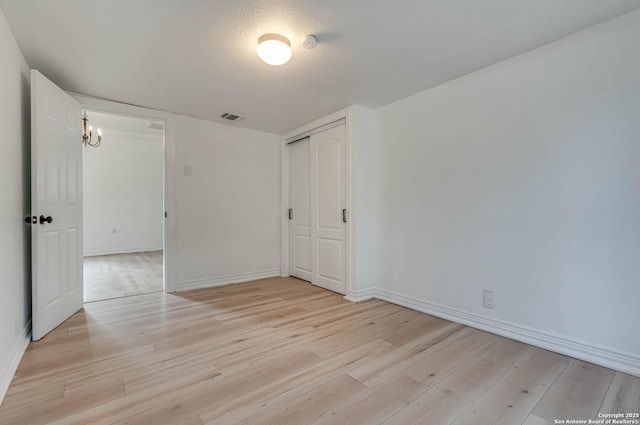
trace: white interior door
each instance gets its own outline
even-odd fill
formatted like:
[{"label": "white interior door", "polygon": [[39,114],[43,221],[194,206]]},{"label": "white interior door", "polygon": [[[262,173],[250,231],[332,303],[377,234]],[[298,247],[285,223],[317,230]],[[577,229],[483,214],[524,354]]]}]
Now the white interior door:
[{"label": "white interior door", "polygon": [[289,213],[290,223],[290,275],[311,282],[311,228],[310,205],[310,143],[308,137],[289,145],[290,153],[290,203],[291,209]]},{"label": "white interior door", "polygon": [[82,256],[82,172],[81,106],[75,100],[37,71],[31,70],[31,109],[32,141],[31,151],[32,161],[32,215],[38,221],[32,224],[32,340],[39,340],[69,317],[83,307]]},{"label": "white interior door", "polygon": [[311,282],[316,285],[342,294],[346,294],[346,249],[345,245],[346,235],[346,141],[345,124],[312,135],[310,139],[311,179],[311,218],[312,262],[311,266],[312,276]]}]

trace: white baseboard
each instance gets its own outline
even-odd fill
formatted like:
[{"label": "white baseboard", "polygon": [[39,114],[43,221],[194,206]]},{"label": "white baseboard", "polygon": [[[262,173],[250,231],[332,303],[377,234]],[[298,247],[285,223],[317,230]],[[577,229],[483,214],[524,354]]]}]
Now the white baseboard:
[{"label": "white baseboard", "polygon": [[372,293],[372,297],[399,305],[428,314],[505,337],[548,350],[636,376],[640,377],[640,355],[621,351],[611,348],[532,328],[511,322],[490,318],[461,310],[441,305],[379,288],[374,288],[365,291],[365,297]]},{"label": "white baseboard", "polygon": [[280,276],[280,268],[276,269],[271,269],[262,271],[252,272],[235,275],[231,275],[212,278],[201,279],[189,281],[177,282],[176,287],[176,292],[198,289],[229,285],[229,284],[246,282],[255,280]]},{"label": "white baseboard", "polygon": [[351,302],[357,303],[367,301],[375,298],[376,288],[368,288],[366,289],[349,291],[347,295],[343,298]]},{"label": "white baseboard", "polygon": [[23,335],[15,342],[8,359],[4,364],[0,364],[0,405],[1,405],[8,390],[18,367],[31,339],[31,322],[30,319],[24,329]]},{"label": "white baseboard", "polygon": [[124,254],[144,252],[162,251],[164,247],[152,247],[148,246],[146,247],[130,248],[116,249],[90,250],[84,251],[83,256],[86,257],[98,256],[107,255]]}]

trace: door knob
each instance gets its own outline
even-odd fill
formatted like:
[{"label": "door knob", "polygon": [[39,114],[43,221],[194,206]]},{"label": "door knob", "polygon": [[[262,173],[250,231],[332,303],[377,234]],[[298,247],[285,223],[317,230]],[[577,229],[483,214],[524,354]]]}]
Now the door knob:
[{"label": "door knob", "polygon": [[40,225],[41,224],[48,223],[52,223],[53,220],[51,216],[44,217],[46,216],[42,215],[39,218]]},{"label": "door knob", "polygon": [[37,224],[38,220],[37,216],[27,216],[25,219],[25,223],[30,224]]}]

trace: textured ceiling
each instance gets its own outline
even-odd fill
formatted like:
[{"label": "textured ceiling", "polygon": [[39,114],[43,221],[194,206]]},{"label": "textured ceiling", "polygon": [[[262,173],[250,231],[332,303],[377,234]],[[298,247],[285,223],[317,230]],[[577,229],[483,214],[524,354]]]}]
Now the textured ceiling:
[{"label": "textured ceiling", "polygon": [[[640,6],[640,0],[323,0],[56,0],[0,0],[0,4],[31,67],[37,68],[65,90],[222,122],[218,117],[225,111],[245,116],[245,120],[232,124],[275,133],[280,133],[354,103],[376,107],[407,96],[528,50]],[[270,32],[277,32],[291,38],[294,58],[284,66],[272,67],[260,61],[255,52],[258,36]],[[317,34],[320,46],[310,52],[301,47],[305,34]]]}]

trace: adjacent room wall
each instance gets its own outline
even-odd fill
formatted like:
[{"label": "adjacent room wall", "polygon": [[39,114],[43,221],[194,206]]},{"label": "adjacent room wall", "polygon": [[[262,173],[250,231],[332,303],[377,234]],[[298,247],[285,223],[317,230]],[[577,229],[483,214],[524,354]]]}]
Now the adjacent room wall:
[{"label": "adjacent room wall", "polygon": [[161,133],[153,132],[145,134],[108,128],[104,128],[105,138],[99,148],[86,147],[83,153],[83,176],[84,256],[163,250],[163,137]]},{"label": "adjacent room wall", "polygon": [[[640,53],[640,10],[378,109],[378,122],[376,199],[377,259],[381,272],[378,285],[392,298],[426,308],[443,308],[461,316],[496,319],[493,323],[541,331],[540,338],[554,337],[586,345],[584,350],[624,363],[639,374],[640,340],[628,332],[640,322]],[[483,289],[495,292],[496,310],[483,309]]]},{"label": "adjacent room wall", "polygon": [[[237,282],[280,274],[280,136],[182,116],[178,116],[176,128],[176,232],[177,238],[176,281],[178,290]],[[185,176],[185,166],[191,167],[191,176]]]},{"label": "adjacent room wall", "polygon": [[30,228],[24,224],[24,217],[30,213],[30,112],[29,68],[12,34],[1,9],[0,10],[0,191],[0,287],[2,291],[0,298],[0,403],[3,398],[28,342],[30,333],[31,300],[30,273]]}]

